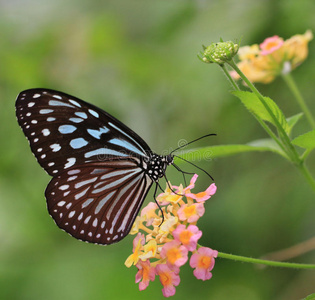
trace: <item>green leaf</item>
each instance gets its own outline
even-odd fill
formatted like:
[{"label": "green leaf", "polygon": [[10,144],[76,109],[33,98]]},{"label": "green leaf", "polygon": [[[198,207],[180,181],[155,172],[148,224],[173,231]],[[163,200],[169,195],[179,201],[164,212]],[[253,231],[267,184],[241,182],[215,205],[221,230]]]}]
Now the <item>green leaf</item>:
[{"label": "green leaf", "polygon": [[290,134],[293,128],[303,115],[303,113],[299,113],[297,114],[292,116],[288,118],[287,117],[287,122],[289,126],[289,131],[286,133]]},{"label": "green leaf", "polygon": [[[265,121],[266,121],[272,124],[277,128],[277,124],[276,123],[263,104],[255,94],[251,92],[239,91],[230,92],[240,99],[245,106],[251,113]],[[290,128],[282,111],[272,99],[268,97],[263,97],[263,98],[271,111],[274,115],[279,123],[286,133],[290,132]]]},{"label": "green leaf", "polygon": [[279,146],[273,139],[258,139],[260,140],[255,140],[251,142],[250,141],[247,145],[251,146],[256,147],[277,153],[287,158],[287,156]]},{"label": "green leaf", "polygon": [[313,294],[308,295],[305,299],[304,297],[303,300],[315,300],[315,293]]},{"label": "green leaf", "polygon": [[[267,151],[271,151],[280,154],[285,157],[285,155],[277,146],[272,140],[266,140],[255,141],[250,144],[246,145],[239,144],[229,145],[220,145],[194,149],[186,152],[182,152],[177,155],[183,158],[192,162],[203,161],[211,160],[215,158],[222,157],[231,156],[237,154],[256,151],[260,152]],[[177,160],[175,156],[176,163],[180,163],[180,159]]]},{"label": "green leaf", "polygon": [[293,140],[292,141],[293,144],[306,149],[310,150],[315,148],[315,129],[304,134],[299,136]]}]

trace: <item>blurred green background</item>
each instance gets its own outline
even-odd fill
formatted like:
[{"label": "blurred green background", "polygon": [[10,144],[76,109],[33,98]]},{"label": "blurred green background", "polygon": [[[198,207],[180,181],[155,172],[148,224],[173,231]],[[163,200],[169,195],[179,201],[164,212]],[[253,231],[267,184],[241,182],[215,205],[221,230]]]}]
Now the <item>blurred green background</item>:
[{"label": "blurred green background", "polygon": [[[285,38],[315,28],[315,2],[290,0],[188,1],[94,1],[0,0],[0,239],[0,299],[51,299],[163,299],[158,278],[143,292],[139,292],[135,282],[136,267],[126,269],[124,262],[131,252],[133,237],[129,236],[120,243],[106,247],[87,244],[76,240],[57,228],[46,209],[44,190],[50,179],[36,162],[15,118],[14,104],[17,94],[24,89],[42,87],[60,90],[92,103],[106,110],[131,127],[144,138],[154,151],[161,153],[175,148],[181,139],[190,140],[209,133],[217,133],[217,136],[197,142],[193,147],[234,143],[238,144],[265,137],[265,133],[236,98],[229,94],[231,87],[218,67],[201,63],[196,56],[202,45],[213,41],[242,39],[242,45],[262,42],[265,38],[276,34]],[[314,236],[315,218],[314,193],[293,166],[272,153],[248,153],[210,161],[193,161],[212,174],[218,187],[217,193],[206,205],[206,213],[198,224],[203,232],[201,244],[223,252],[255,257],[288,247]],[[181,269],[181,282],[173,299],[251,299],[300,299],[315,291],[315,272],[269,268],[261,269],[254,265],[217,259],[212,280],[203,282],[196,279],[188,265]],[[309,59],[292,73],[312,111],[315,111],[314,90],[315,44],[311,41]],[[256,85],[262,92],[275,100],[288,117],[300,111],[281,78],[269,85]],[[294,262],[315,263],[314,251],[295,259]],[[182,181],[181,175],[169,167],[168,176],[175,185]],[[308,123],[303,119],[294,129],[295,136],[308,130]],[[209,185],[208,178],[200,173],[196,191]],[[315,175],[315,160],[313,154],[307,162]],[[184,169],[198,171],[189,166],[181,165]],[[146,199],[152,201],[152,192]]]}]

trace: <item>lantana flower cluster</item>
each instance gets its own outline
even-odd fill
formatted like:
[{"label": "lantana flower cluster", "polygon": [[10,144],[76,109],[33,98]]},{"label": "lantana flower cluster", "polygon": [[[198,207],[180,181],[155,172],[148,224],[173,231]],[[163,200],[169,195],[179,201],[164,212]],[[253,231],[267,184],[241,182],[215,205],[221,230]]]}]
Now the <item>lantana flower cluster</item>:
[{"label": "lantana flower cluster", "polygon": [[[312,31],[308,30],[303,34],[295,35],[286,40],[276,35],[265,39],[260,45],[256,44],[249,46],[240,47],[238,53],[240,61],[237,65],[239,68],[250,81],[264,83],[266,84],[274,80],[278,75],[289,73],[303,62],[308,56],[308,42],[313,39]],[[234,79],[240,79],[239,75],[234,71],[229,74],[231,74]]]},{"label": "lantana flower cluster", "polygon": [[165,297],[173,296],[176,291],[175,286],[178,286],[180,282],[180,267],[184,265],[188,260],[188,253],[192,253],[189,263],[194,270],[193,273],[196,278],[203,280],[209,280],[212,276],[211,270],[213,269],[218,252],[209,248],[198,246],[198,241],[202,235],[201,230],[196,225],[199,218],[204,214],[205,210],[204,204],[216,191],[216,186],[213,182],[204,192],[196,193],[191,192],[195,185],[198,175],[195,174],[186,188],[182,186],[173,186],[168,182],[165,191],[156,197],[160,207],[160,209],[156,203],[152,202],[142,209],[141,214],[136,219],[130,234],[137,234],[133,241],[133,252],[126,260],[125,264],[128,268],[134,265],[139,269],[136,275],[136,283],[139,283],[139,289],[143,290],[147,288],[150,281],[154,281],[156,276],[159,276],[160,281],[163,286],[162,292]]}]

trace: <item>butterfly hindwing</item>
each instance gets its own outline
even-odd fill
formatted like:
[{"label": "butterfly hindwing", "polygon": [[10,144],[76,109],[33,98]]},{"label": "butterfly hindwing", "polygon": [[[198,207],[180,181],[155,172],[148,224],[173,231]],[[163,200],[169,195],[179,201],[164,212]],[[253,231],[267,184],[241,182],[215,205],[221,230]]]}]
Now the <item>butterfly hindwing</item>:
[{"label": "butterfly hindwing", "polygon": [[106,112],[90,104],[79,99],[61,92],[45,89],[30,89],[20,93],[16,101],[16,113],[19,124],[28,140],[32,151],[41,166],[53,177],[47,187],[45,193],[48,211],[59,227],[74,237],[87,242],[108,245],[119,241],[128,234],[143,202],[153,182],[157,182],[164,174],[167,166],[173,163],[173,155],[161,156],[153,153],[145,142],[134,131]]},{"label": "butterfly hindwing", "polygon": [[49,212],[59,227],[78,239],[92,243],[103,244],[111,244],[117,242],[123,238],[128,234],[147,193],[152,185],[152,181],[149,176],[145,174],[139,166],[137,159],[131,158],[126,159],[109,160],[101,164],[91,163],[70,168],[52,179],[47,187],[45,194],[47,201],[47,205]]},{"label": "butterfly hindwing", "polygon": [[146,157],[151,150],[147,144],[133,131],[115,118],[104,111],[94,106],[75,97],[56,91],[45,89],[30,89],[20,93],[16,102],[16,112],[18,121],[29,141],[31,149],[41,166],[52,176],[56,175],[64,170],[76,165],[94,161],[105,160],[109,157],[114,157],[141,156]]}]

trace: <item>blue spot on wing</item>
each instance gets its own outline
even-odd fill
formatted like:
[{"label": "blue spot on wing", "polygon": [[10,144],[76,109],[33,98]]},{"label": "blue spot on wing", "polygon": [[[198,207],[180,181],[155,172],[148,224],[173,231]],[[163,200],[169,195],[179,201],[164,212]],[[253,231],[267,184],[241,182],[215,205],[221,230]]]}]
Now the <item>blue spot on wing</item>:
[{"label": "blue spot on wing", "polygon": [[104,126],[104,127],[101,128],[97,130],[93,129],[87,129],[87,132],[93,137],[97,139],[101,139],[100,138],[103,133],[105,133],[109,132],[109,129],[108,128]]},{"label": "blue spot on wing", "polygon": [[70,141],[70,146],[74,149],[78,149],[83,147],[87,145],[88,143],[85,139],[81,138],[77,138]]},{"label": "blue spot on wing", "polygon": [[71,125],[60,125],[58,129],[60,133],[65,134],[69,134],[73,132],[77,129],[75,126]]}]

